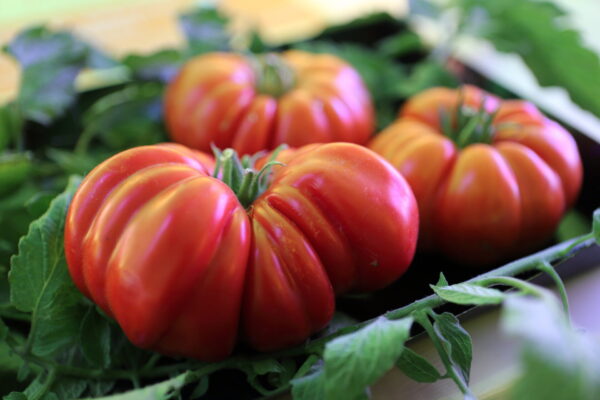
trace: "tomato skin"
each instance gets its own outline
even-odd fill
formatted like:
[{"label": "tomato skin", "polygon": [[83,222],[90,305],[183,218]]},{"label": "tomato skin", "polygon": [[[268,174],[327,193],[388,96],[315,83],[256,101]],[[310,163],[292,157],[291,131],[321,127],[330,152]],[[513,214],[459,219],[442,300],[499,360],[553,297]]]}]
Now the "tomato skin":
[{"label": "tomato skin", "polygon": [[193,59],[184,65],[177,76],[168,86],[164,102],[166,122],[171,137],[174,141],[202,151],[210,151],[211,142],[220,148],[233,147],[240,155],[273,149],[284,143],[296,148],[311,143],[339,142],[340,141],[365,144],[374,130],[374,113],[369,94],[357,72],[349,65],[335,56],[324,54],[312,54],[292,49],[280,55],[295,73],[295,84],[290,90],[279,97],[261,93],[256,87],[258,79],[248,60],[241,55],[228,53],[208,53]]},{"label": "tomato skin", "polygon": [[571,135],[557,123],[546,118],[533,104],[519,100],[501,100],[473,86],[467,86],[462,97],[463,104],[476,110],[482,103],[488,113],[497,112],[492,122],[495,131],[491,144],[475,143],[460,149],[443,134],[439,114],[441,110],[452,116],[461,98],[458,90],[439,88],[427,90],[409,100],[399,113],[400,118],[371,141],[369,147],[384,157],[402,173],[414,191],[419,207],[421,221],[420,248],[427,251],[438,249],[453,259],[469,265],[490,265],[531,251],[545,242],[553,233],[566,209],[573,204],[581,186],[582,168],[578,149]]},{"label": "tomato skin", "polygon": [[86,177],[75,195],[67,216],[65,235],[65,249],[70,272],[78,287],[107,313],[115,318],[133,344],[171,355],[182,355],[208,361],[221,359],[229,355],[240,339],[258,350],[268,351],[300,343],[327,324],[333,315],[336,294],[377,289],[391,283],[405,272],[413,257],[418,233],[418,208],[409,186],[399,173],[378,155],[358,145],[334,143],[285,151],[280,155],[287,165],[275,167],[270,185],[246,211],[229,186],[210,175],[214,165],[209,156],[172,144],[139,147],[122,152],[102,163]]}]

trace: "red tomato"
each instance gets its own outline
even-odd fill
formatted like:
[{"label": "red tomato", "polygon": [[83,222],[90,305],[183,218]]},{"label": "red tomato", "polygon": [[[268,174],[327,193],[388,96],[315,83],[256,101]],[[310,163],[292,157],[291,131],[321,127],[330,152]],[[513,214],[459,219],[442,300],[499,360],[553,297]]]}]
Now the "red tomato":
[{"label": "red tomato", "polygon": [[182,355],[205,360],[218,360],[230,354],[239,337],[258,350],[272,350],[299,343],[326,325],[332,317],[335,293],[378,289],[397,279],[408,267],[414,254],[418,228],[418,213],[416,203],[408,184],[396,170],[373,152],[357,145],[338,143],[312,146],[283,154],[287,165],[275,167],[268,188],[245,210],[229,186],[209,174],[213,166],[209,157],[174,144],[139,147],[118,154],[99,165],[85,178],[73,199],[66,221],[65,247],[70,273],[80,290],[116,319],[130,340],[138,346],[173,355]]},{"label": "red tomato", "polygon": [[177,76],[168,87],[165,99],[165,112],[167,127],[174,141],[202,151],[210,151],[211,142],[219,148],[233,148],[241,155],[272,149],[283,143],[296,147],[311,143],[337,142],[341,141],[365,144],[374,130],[374,116],[369,94],[357,72],[349,65],[333,55],[308,53],[295,50],[276,55],[272,54],[251,59],[239,54],[225,53],[210,53],[199,56],[185,64]]},{"label": "red tomato", "polygon": [[[462,91],[445,88],[429,89],[409,99],[401,110],[399,119],[371,141],[369,147],[382,155],[400,171],[410,184],[419,205],[421,224],[420,247],[424,249],[439,249],[450,257],[468,264],[481,265],[496,263],[531,250],[539,246],[551,236],[566,209],[572,205],[580,188],[582,177],[582,167],[577,147],[571,135],[557,123],[546,118],[531,103],[517,100],[504,101],[473,86],[465,86]],[[446,124],[440,116],[446,114]],[[472,126],[467,125],[474,119]]]}]

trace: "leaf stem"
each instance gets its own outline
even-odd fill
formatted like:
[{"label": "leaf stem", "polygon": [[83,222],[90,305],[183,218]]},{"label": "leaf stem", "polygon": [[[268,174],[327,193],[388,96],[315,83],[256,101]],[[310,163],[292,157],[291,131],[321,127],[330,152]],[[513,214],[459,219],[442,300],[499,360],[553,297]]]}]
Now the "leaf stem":
[{"label": "leaf stem", "polygon": [[465,381],[457,375],[453,365],[449,358],[446,350],[437,335],[427,313],[423,308],[413,314],[415,321],[423,327],[433,343],[446,369],[446,373],[456,384],[460,388],[461,393],[466,394],[470,393],[470,390]]},{"label": "leaf stem", "polygon": [[538,267],[539,270],[548,274],[552,278],[556,285],[561,298],[562,303],[564,311],[569,322],[570,323],[569,303],[566,288],[562,279],[551,264],[547,262],[542,262]]}]

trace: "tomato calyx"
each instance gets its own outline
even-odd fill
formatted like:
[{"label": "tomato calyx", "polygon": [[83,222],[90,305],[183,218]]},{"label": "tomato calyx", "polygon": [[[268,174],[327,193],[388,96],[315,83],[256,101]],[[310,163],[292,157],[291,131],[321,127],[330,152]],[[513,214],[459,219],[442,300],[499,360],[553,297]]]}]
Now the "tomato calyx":
[{"label": "tomato calyx", "polygon": [[265,53],[267,54],[256,55],[249,58],[252,67],[256,78],[255,85],[258,92],[264,94],[278,98],[293,88],[295,84],[295,74],[291,67],[278,55],[273,53]]},{"label": "tomato calyx", "polygon": [[480,143],[491,144],[497,130],[493,124],[495,118],[498,110],[491,113],[485,108],[486,98],[483,98],[478,108],[475,109],[465,104],[461,93],[458,103],[452,116],[447,110],[439,110],[440,124],[444,135],[448,137],[461,149],[475,143]]},{"label": "tomato calyx", "polygon": [[270,183],[270,177],[273,165],[284,165],[283,163],[274,160],[277,155],[284,146],[281,146],[273,152],[268,161],[259,171],[254,168],[255,161],[264,155],[264,153],[258,153],[252,156],[246,155],[240,159],[236,151],[230,148],[226,149],[222,151],[213,146],[213,152],[215,156],[216,163],[214,168],[213,177],[218,178],[231,188],[244,208],[248,208],[254,201],[258,197],[267,189]]}]

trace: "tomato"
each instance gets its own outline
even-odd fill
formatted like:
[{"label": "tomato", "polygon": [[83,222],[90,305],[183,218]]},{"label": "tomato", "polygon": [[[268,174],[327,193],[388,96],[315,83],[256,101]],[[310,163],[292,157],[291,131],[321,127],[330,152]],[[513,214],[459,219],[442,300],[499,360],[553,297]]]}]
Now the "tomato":
[{"label": "tomato", "polygon": [[374,129],[374,113],[369,94],[357,72],[348,64],[335,56],[326,54],[315,54],[293,50],[278,54],[270,54],[253,57],[230,53],[210,53],[199,56],[186,63],[173,81],[169,84],[165,98],[165,114],[168,130],[173,140],[189,147],[204,151],[210,151],[211,142],[219,148],[233,148],[240,154],[250,154],[263,150],[271,150],[284,143],[296,147],[311,143],[340,142],[338,141],[366,144]]},{"label": "tomato", "polygon": [[406,178],[414,192],[420,211],[420,248],[426,250],[437,249],[454,259],[470,265],[485,265],[499,262],[535,249],[549,239],[566,209],[572,205],[580,188],[582,177],[582,167],[578,150],[573,138],[563,127],[547,118],[531,103],[518,100],[502,100],[474,86],[466,86],[461,89],[435,88],[427,90],[409,99],[400,112],[399,118],[370,142],[369,147],[391,162]]},{"label": "tomato", "polygon": [[[224,181],[212,177],[214,165],[210,157],[175,144],[138,147],[119,153],[96,167],[84,180],[74,197],[67,216],[65,232],[65,250],[70,273],[76,285],[108,314],[115,318],[134,345],[172,355],[181,355],[206,360],[217,360],[228,356],[239,339],[259,350],[268,351],[300,343],[330,322],[334,309],[335,294],[375,290],[395,281],[408,268],[414,253],[418,231],[418,212],[416,202],[407,183],[391,165],[370,150],[354,144],[335,143],[310,146],[281,154],[286,164],[265,166],[272,169],[270,176],[246,169],[247,176],[238,175],[244,168],[231,152],[222,152],[218,174]],[[268,186],[254,196],[246,197],[248,186],[243,182],[262,181],[266,177]]]}]

